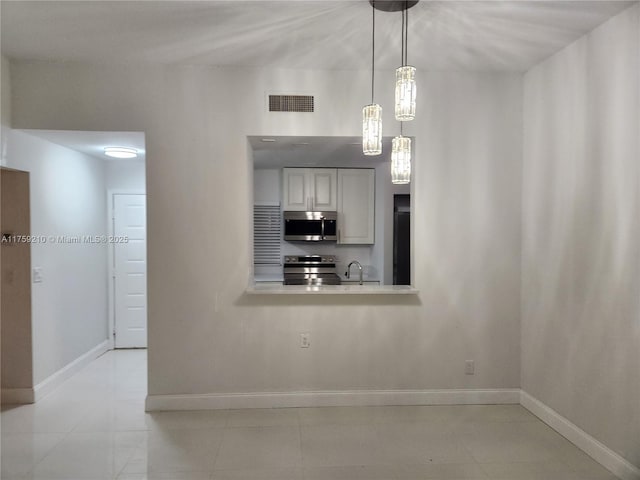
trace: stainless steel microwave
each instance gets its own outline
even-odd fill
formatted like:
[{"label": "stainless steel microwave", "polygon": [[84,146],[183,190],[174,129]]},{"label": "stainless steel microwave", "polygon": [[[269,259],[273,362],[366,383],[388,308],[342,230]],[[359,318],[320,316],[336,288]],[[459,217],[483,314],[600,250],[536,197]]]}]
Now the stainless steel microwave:
[{"label": "stainless steel microwave", "polygon": [[306,211],[283,211],[284,229],[284,240],[291,241],[337,241],[337,212],[333,211],[328,212]]}]

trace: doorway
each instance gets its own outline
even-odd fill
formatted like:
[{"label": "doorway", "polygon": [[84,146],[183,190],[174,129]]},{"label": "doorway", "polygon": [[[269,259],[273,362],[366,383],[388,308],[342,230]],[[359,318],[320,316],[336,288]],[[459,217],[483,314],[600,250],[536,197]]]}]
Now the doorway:
[{"label": "doorway", "polygon": [[1,366],[2,403],[33,403],[32,329],[31,318],[31,253],[29,240],[30,234],[30,178],[28,172],[4,168],[0,168],[0,229],[2,234],[1,243],[1,318]]},{"label": "doorway", "polygon": [[111,272],[110,299],[113,326],[112,331],[114,348],[147,348],[147,291],[146,232],[146,194],[140,193],[110,192],[111,224],[112,239],[110,257]]},{"label": "doorway", "polygon": [[396,194],[394,197],[394,216],[393,239],[393,285],[410,285],[411,281],[410,260],[411,256],[410,243],[410,194]]},{"label": "doorway", "polygon": [[[20,329],[24,341],[12,341],[8,334],[10,325],[3,312],[2,333],[3,387],[7,387],[8,374],[17,375],[17,362],[5,361],[12,348],[28,356],[32,373],[28,389],[22,383],[10,382],[14,390],[3,388],[3,399],[12,394],[12,403],[27,403],[27,394],[37,401],[107,350],[114,347],[113,300],[111,289],[114,284],[113,267],[115,245],[123,246],[117,239],[125,234],[131,238],[128,255],[130,260],[139,254],[143,270],[136,272],[142,280],[146,275],[146,246],[138,244],[140,237],[127,230],[114,232],[111,204],[111,193],[145,193],[145,141],[143,132],[93,132],[38,130],[11,130],[8,139],[12,146],[6,156],[6,166],[28,172],[30,197],[26,188],[22,189],[29,202],[26,215],[30,215],[30,230],[6,225],[3,211],[2,233],[20,233],[24,236],[31,235],[31,243],[3,244],[1,253],[14,258],[21,247],[30,250],[31,263],[20,277],[30,289],[30,330]],[[136,157],[123,159],[108,157],[106,147],[123,144],[136,150]],[[128,322],[143,340],[127,343],[133,346],[146,347],[146,318],[142,325]],[[141,289],[132,278],[121,285],[134,295],[146,294],[146,284]],[[146,316],[146,300],[140,300],[138,304],[124,303],[129,310],[138,310],[138,315]],[[16,195],[3,188],[3,207],[17,204]],[[3,300],[15,300],[15,296],[3,295]],[[3,280],[11,278],[3,269]]]}]

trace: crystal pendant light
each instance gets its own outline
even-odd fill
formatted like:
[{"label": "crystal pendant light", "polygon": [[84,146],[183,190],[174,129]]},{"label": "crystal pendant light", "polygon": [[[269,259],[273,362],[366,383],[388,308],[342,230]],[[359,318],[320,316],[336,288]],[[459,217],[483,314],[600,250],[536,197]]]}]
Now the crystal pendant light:
[{"label": "crystal pendant light", "polygon": [[415,79],[416,67],[406,65],[396,69],[395,105],[395,118],[399,121],[410,121],[415,118],[416,108],[416,84]]},{"label": "crystal pendant light", "polygon": [[382,107],[374,102],[374,83],[375,61],[375,7],[372,7],[372,67],[371,90],[371,104],[363,107],[363,151],[364,155],[380,155],[382,152]]},{"label": "crystal pendant light", "polygon": [[405,7],[402,11],[401,64],[403,65],[396,69],[395,104],[395,118],[399,121],[410,121],[415,118],[416,110],[416,83],[415,79],[416,73],[416,68],[407,64],[408,36],[408,5],[405,0]]},{"label": "crystal pendant light", "polygon": [[393,138],[392,142],[391,165],[391,175],[393,184],[406,184],[410,183],[411,171],[411,138],[403,136],[401,135]]},{"label": "crystal pendant light", "polygon": [[364,107],[363,110],[363,153],[366,155],[380,155],[382,152],[382,109],[380,105],[376,104],[372,104]]}]

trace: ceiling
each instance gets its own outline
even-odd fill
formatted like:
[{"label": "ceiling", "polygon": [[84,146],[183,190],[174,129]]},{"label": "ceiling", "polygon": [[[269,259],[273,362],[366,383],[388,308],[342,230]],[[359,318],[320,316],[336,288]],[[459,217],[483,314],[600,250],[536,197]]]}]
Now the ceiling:
[{"label": "ceiling", "polygon": [[285,167],[313,167],[374,168],[382,163],[389,161],[390,157],[392,137],[383,137],[383,154],[376,156],[365,156],[362,152],[362,137],[356,137],[334,136],[330,137],[314,136],[250,136],[248,139],[253,151],[254,169],[279,169]]},{"label": "ceiling", "polygon": [[[2,53],[12,59],[120,64],[198,64],[203,65],[338,69],[369,69],[371,54],[371,8],[367,0],[211,1],[19,1],[1,0],[0,5],[0,29]],[[621,1],[525,1],[439,1],[421,0],[409,13],[409,63],[423,70],[525,71],[567,45],[635,2]],[[388,153],[377,158],[362,155],[360,137],[274,137],[276,142],[262,142],[260,137],[250,137],[256,168],[280,168],[284,166],[373,166],[388,159]],[[144,160],[144,134],[139,132],[86,132],[33,130],[29,133],[104,160],[103,147],[108,146],[131,146],[141,151]],[[376,12],[376,67],[395,68],[400,54],[400,13]],[[390,152],[390,138],[384,138],[383,151]]]},{"label": "ceiling", "polygon": [[[56,1],[4,1],[0,2],[2,53],[12,59],[109,63],[145,63],[337,69],[370,69],[371,47],[371,8],[367,0],[319,1]],[[443,70],[524,71],[561,49],[634,2],[602,1],[435,1],[423,0],[410,10],[408,62],[421,69]],[[376,12],[376,63],[379,68],[394,68],[400,56],[400,13]]]},{"label": "ceiling", "polygon": [[[86,131],[31,130],[27,129],[22,131],[35,136],[42,138],[51,142],[94,157],[99,159],[117,162],[129,162],[133,160],[145,161],[145,136],[143,132],[110,132]],[[110,146],[134,148],[138,150],[138,155],[137,159],[115,159],[104,155],[104,148]]]}]

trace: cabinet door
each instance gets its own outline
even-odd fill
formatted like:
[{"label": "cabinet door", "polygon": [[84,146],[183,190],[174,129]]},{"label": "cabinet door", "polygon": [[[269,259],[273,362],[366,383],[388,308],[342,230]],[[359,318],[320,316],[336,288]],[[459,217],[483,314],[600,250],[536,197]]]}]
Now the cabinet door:
[{"label": "cabinet door", "polygon": [[310,169],[309,173],[311,205],[312,210],[317,211],[335,211],[337,207],[337,169]]},{"label": "cabinet door", "polygon": [[374,244],[375,217],[375,169],[338,169],[338,244]]},{"label": "cabinet door", "polygon": [[309,209],[309,199],[308,182],[306,178],[307,173],[307,169],[301,168],[283,168],[283,192],[282,209],[285,211],[305,211]]}]

